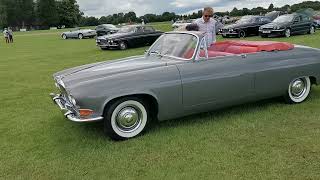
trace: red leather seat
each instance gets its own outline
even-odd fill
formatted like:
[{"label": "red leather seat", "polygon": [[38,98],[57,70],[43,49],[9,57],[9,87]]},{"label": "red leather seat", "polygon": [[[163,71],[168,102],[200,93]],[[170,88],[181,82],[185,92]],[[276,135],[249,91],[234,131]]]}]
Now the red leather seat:
[{"label": "red leather seat", "polygon": [[[208,56],[210,57],[225,56],[235,54],[249,53],[253,53],[263,51],[284,51],[289,50],[294,48],[294,45],[284,42],[262,41],[236,41],[228,40],[230,41],[225,41],[217,42],[210,47],[208,49]],[[184,57],[188,59],[191,58],[194,52],[194,49],[190,50],[188,51],[190,52],[185,53]],[[201,50],[200,55],[200,56],[204,56],[206,52],[202,51]]]},{"label": "red leather seat", "polygon": [[[230,40],[228,41],[224,41],[218,42],[212,46],[211,45],[210,50],[221,51],[228,52],[240,53],[248,53],[264,51],[273,51],[277,50],[278,51],[282,51],[289,50],[294,48],[294,45],[284,42],[262,41],[234,41]],[[227,49],[231,46],[249,47],[251,48],[237,48],[233,47],[229,49]],[[242,49],[244,51],[242,52],[238,49]],[[254,51],[254,49],[252,47],[256,48],[256,51]]]}]

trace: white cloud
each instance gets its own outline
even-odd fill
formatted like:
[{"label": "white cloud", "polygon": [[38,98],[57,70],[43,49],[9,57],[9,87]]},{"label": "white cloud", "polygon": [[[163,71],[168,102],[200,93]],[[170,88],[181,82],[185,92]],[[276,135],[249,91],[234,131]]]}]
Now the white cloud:
[{"label": "white cloud", "polygon": [[287,4],[293,4],[303,2],[303,0],[227,0],[229,1],[223,0],[159,0],[107,0],[78,0],[78,4],[80,5],[80,9],[88,16],[94,16],[98,17],[102,16],[111,15],[115,13],[134,11],[138,17],[148,13],[161,14],[166,11],[173,12],[180,14],[184,14],[193,10],[197,10],[202,8],[206,6],[211,6],[217,11],[231,11],[235,6],[239,9],[244,8],[251,8],[260,6],[266,8],[272,3],[277,7],[280,7]]}]

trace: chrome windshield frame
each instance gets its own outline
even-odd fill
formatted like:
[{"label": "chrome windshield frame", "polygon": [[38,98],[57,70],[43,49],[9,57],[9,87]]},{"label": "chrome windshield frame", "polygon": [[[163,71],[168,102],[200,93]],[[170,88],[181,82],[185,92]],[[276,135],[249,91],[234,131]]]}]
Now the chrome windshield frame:
[{"label": "chrome windshield frame", "polygon": [[187,61],[191,61],[189,60],[195,61],[197,52],[198,52],[200,41],[199,35],[196,34],[192,32],[188,32],[182,31],[183,32],[174,31],[172,32],[167,32],[160,36],[150,47],[146,52],[147,55],[150,55],[150,51],[161,38],[163,36],[167,34],[187,34],[195,36],[197,39],[197,41],[196,45],[195,50],[191,58],[187,59],[188,58],[184,58],[168,55],[163,55],[163,57],[168,57],[180,60]]}]

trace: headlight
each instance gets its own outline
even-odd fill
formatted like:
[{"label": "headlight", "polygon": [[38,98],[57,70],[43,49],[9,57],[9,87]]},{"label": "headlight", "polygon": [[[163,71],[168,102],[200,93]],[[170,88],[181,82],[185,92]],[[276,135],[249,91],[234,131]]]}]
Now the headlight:
[{"label": "headlight", "polygon": [[279,30],[280,28],[281,27],[278,26],[274,27],[274,29]]},{"label": "headlight", "polygon": [[235,30],[233,29],[229,29],[230,32],[233,32]]}]

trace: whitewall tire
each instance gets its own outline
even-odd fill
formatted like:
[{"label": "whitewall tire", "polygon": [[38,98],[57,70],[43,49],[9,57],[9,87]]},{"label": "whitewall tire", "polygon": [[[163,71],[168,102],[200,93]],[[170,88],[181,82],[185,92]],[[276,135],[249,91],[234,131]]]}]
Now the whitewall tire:
[{"label": "whitewall tire", "polygon": [[289,87],[288,85],[288,90],[285,96],[286,102],[291,104],[300,103],[306,100],[310,93],[311,87],[311,82],[309,77],[299,77],[301,78],[297,78],[290,82]]},{"label": "whitewall tire", "polygon": [[137,98],[133,97],[131,98],[124,98],[120,99],[115,102],[106,110],[105,114],[104,127],[106,135],[110,137],[115,140],[123,140],[135,137],[141,134],[145,129],[148,123],[149,115],[148,107],[145,102]]}]

